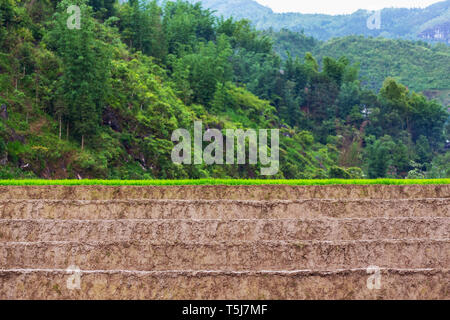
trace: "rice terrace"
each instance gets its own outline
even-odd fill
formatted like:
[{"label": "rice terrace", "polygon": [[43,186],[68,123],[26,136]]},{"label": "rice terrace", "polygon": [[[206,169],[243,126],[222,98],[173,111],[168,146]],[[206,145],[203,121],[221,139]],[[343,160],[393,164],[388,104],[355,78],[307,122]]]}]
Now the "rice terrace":
[{"label": "rice terrace", "polygon": [[[111,300],[97,309],[100,318],[117,317],[129,318],[132,311],[151,317],[160,312],[168,319],[288,319],[305,316],[308,305],[317,318],[326,310],[338,316],[338,300],[353,300],[339,304],[345,307],[355,300],[372,300],[362,314],[346,307],[345,318],[383,312],[371,302],[383,300],[450,300],[450,0],[389,0],[385,1],[311,0],[0,0],[0,311],[8,303],[17,318],[22,310],[38,313],[34,300],[41,300],[45,316],[94,316],[83,309],[94,300]],[[435,307],[416,303],[416,309],[435,311]],[[45,300],[63,300],[50,307]],[[415,309],[408,306],[400,312],[415,313]],[[63,306],[63,313],[56,312],[55,305]]]},{"label": "rice terrace", "polygon": [[0,299],[422,299],[449,299],[449,277],[450,185],[448,179],[437,180],[372,180],[368,181],[328,180],[311,181],[307,180],[265,180],[110,181],[92,180],[54,181],[46,180],[0,181]]}]

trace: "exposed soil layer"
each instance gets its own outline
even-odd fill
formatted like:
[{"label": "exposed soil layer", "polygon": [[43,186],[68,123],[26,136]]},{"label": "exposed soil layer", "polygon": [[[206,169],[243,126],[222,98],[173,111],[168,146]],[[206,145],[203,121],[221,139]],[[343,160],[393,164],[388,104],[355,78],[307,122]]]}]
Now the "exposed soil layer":
[{"label": "exposed soil layer", "polygon": [[206,243],[196,242],[146,242],[142,241],[106,242],[40,242],[0,243],[0,269],[30,268],[49,269],[53,268],[62,269],[74,264],[83,270],[119,270],[123,269],[143,271],[186,270],[231,270],[238,271],[253,270],[293,270],[302,269],[325,270],[362,268],[374,265],[381,267],[404,268],[443,268],[450,265],[450,240],[369,240],[365,241],[268,241],[246,242],[210,242]]},{"label": "exposed soil layer", "polygon": [[0,200],[0,219],[78,219],[82,220],[105,219],[270,219],[288,219],[329,217],[334,218],[364,218],[387,217],[450,217],[450,198],[424,199],[381,200],[377,199],[349,200],[345,199],[327,200],[320,199],[292,200],[285,201],[279,200],[266,201],[214,200],[86,200]]},{"label": "exposed soil layer", "polygon": [[409,218],[355,218],[337,219],[331,218],[309,219],[238,219],[230,220],[216,219],[202,220],[183,219],[179,220],[167,219],[146,219],[130,220],[126,219],[110,220],[16,220],[6,219],[0,220],[0,242],[11,242],[25,241],[29,242],[44,241],[135,241],[143,240],[152,241],[185,242],[230,241],[296,240],[365,240],[388,239],[444,239],[450,237],[450,219],[441,217],[427,217]]},{"label": "exposed soil layer", "polygon": [[[450,185],[291,186],[281,185],[261,186],[44,186],[0,187],[0,299],[450,299]],[[67,282],[74,276],[65,270],[73,265],[80,269],[81,289],[71,289]],[[368,285],[374,274],[367,272],[370,265],[381,269],[380,289]]]},{"label": "exposed soil layer", "polygon": [[270,185],[248,186],[197,186],[193,185],[189,186],[57,186],[0,186],[0,199],[49,199],[82,200],[145,199],[203,199],[216,200],[220,199],[241,200],[286,200],[309,199],[400,199],[423,198],[450,198],[450,184],[445,185],[343,185],[309,186]]},{"label": "exposed soil layer", "polygon": [[131,272],[109,272],[101,271],[81,274],[81,289],[67,289],[68,272],[62,271],[37,271],[12,270],[0,272],[0,297],[7,299],[218,299],[222,300],[295,299],[442,299],[449,298],[449,270],[381,270],[381,289],[370,290],[367,285],[368,275],[366,270],[348,270],[329,272],[306,271],[292,272],[189,272],[151,272],[147,273]]}]

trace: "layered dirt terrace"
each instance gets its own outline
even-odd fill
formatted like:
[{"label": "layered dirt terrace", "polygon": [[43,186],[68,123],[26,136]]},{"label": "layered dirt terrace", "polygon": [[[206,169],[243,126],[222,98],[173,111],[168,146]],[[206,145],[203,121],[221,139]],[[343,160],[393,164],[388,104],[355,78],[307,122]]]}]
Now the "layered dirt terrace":
[{"label": "layered dirt terrace", "polygon": [[[354,185],[314,186],[261,185],[252,186],[0,186],[0,299],[450,299],[450,185],[408,185],[396,186],[378,185],[358,186]],[[76,267],[77,272],[67,271],[69,267]],[[367,269],[376,266],[375,274]]]}]

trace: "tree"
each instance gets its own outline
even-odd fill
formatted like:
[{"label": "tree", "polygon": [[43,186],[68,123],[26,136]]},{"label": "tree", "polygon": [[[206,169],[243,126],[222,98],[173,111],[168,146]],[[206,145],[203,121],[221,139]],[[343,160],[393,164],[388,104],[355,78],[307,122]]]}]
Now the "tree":
[{"label": "tree", "polygon": [[385,135],[377,140],[372,136],[369,136],[366,140],[367,145],[366,152],[367,171],[369,178],[394,177],[406,176],[410,168],[410,162],[412,159],[412,155],[406,143],[408,143],[404,137],[395,141],[390,135]]},{"label": "tree", "polygon": [[96,16],[102,19],[106,19],[116,14],[114,5],[118,1],[114,0],[89,0],[88,4],[91,6],[96,14]]},{"label": "tree", "polygon": [[[82,149],[85,144],[85,138],[94,135],[98,129],[103,108],[104,99],[108,91],[109,64],[107,50],[104,44],[96,38],[96,23],[92,17],[92,10],[87,4],[86,0],[63,0],[58,5],[58,10],[54,17],[55,23],[50,34],[50,43],[55,45],[58,54],[61,58],[63,67],[63,73],[59,80],[60,85],[58,92],[64,103],[67,111],[61,113],[66,114],[72,131],[81,141]],[[79,6],[81,11],[81,29],[70,29],[66,26],[69,15],[66,8],[74,4]]]},{"label": "tree", "polygon": [[366,157],[368,168],[367,172],[369,178],[373,179],[374,178],[386,177],[389,169],[392,165],[392,152],[395,148],[395,144],[391,137],[387,135],[375,141],[374,137],[368,137],[367,142],[368,144],[366,152]]},{"label": "tree", "polygon": [[341,59],[337,61],[329,57],[325,57],[323,61],[323,71],[325,75],[326,75],[333,80],[334,80],[338,87],[340,87],[343,81],[344,74],[346,67],[349,63],[349,61],[345,58],[341,58]]},{"label": "tree", "polygon": [[161,61],[163,60],[167,52],[166,37],[164,33],[164,29],[162,23],[162,10],[157,4],[155,0],[150,2],[139,0],[134,0],[121,6],[119,12],[120,21],[119,26],[124,42],[132,49],[136,51],[140,51],[147,55],[152,56]]},{"label": "tree", "polygon": [[410,127],[412,136],[414,141],[420,138],[420,136],[425,136],[428,140],[429,144],[436,149],[441,147],[445,143],[444,132],[444,127],[449,115],[443,106],[434,101],[428,101],[425,96],[414,93],[410,96],[411,116],[411,122]]},{"label": "tree", "polygon": [[425,136],[421,135],[420,136],[417,140],[416,145],[416,151],[418,159],[418,161],[422,164],[429,163],[433,156],[431,148],[427,138]]},{"label": "tree", "polygon": [[399,83],[393,78],[387,78],[384,82],[379,94],[382,106],[381,112],[386,116],[385,129],[391,134],[398,134],[399,131],[404,130],[409,130],[411,115],[411,109],[408,97],[408,89],[403,85]]},{"label": "tree", "polygon": [[205,42],[214,41],[216,37],[215,26],[216,19],[208,8],[207,10],[202,9],[200,1],[194,4],[178,0],[177,2],[167,1],[164,8],[164,15],[163,24],[167,40],[169,53],[174,54],[178,53],[179,49],[190,48],[192,51],[196,46],[198,42]]},{"label": "tree", "polygon": [[[190,84],[190,91],[192,94],[192,102],[198,103],[209,107],[217,88],[218,83],[224,85],[227,81],[231,80],[231,69],[228,60],[232,53],[230,47],[227,37],[223,35],[218,37],[217,44],[211,42],[199,44],[198,52],[190,54],[186,54],[173,65],[174,69],[174,76],[178,81],[177,86],[179,91],[184,93],[188,92],[185,85]],[[188,102],[185,93],[183,95],[185,102]]]}]

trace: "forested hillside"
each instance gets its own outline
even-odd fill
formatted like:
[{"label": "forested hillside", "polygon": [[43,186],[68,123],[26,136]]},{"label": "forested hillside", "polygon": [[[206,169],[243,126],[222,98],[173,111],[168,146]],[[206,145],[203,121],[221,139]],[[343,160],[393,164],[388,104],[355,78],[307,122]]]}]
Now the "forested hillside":
[{"label": "forested hillside", "polygon": [[382,38],[368,38],[361,36],[352,36],[337,38],[324,42],[319,41],[302,33],[297,33],[284,29],[277,32],[272,30],[263,32],[274,40],[274,49],[285,59],[288,53],[292,56],[298,56],[302,57],[308,52],[312,52],[320,60],[325,56],[337,57],[346,56],[353,62],[359,64],[362,83],[372,89],[379,90],[385,78],[389,76],[393,76],[413,90],[420,91],[431,89],[450,89],[450,47],[442,44],[433,45],[420,41],[395,40]]},{"label": "forested hillside", "polygon": [[[334,39],[321,44],[313,52],[320,58],[327,56],[337,58],[344,55],[354,62],[358,62],[360,66],[360,71],[362,83],[370,88],[378,90],[386,77],[393,76],[402,83],[405,84],[412,90],[420,92],[431,89],[435,89],[446,90],[450,89],[450,47],[445,45],[432,45],[422,42],[414,42],[402,40],[395,40],[379,38],[365,38],[361,36],[350,37]],[[445,99],[446,105],[450,104],[448,97]]]},{"label": "forested hillside", "polygon": [[[393,78],[381,79],[383,84],[379,93],[363,87],[359,81],[358,68],[348,57],[315,57],[309,52],[299,58],[287,56],[283,59],[275,53],[271,38],[254,30],[249,22],[218,18],[210,11],[186,2],[167,2],[162,8],[155,2],[132,0],[122,4],[113,0],[0,0],[0,164],[0,178],[40,177],[47,178],[106,178],[129,179],[164,178],[259,178],[259,165],[175,165],[170,158],[172,148],[171,133],[178,128],[192,129],[194,120],[201,120],[206,128],[247,128],[280,129],[280,172],[273,178],[450,177],[450,153],[445,150],[445,141],[449,138],[448,113],[442,105],[410,90]],[[81,28],[69,29],[67,7],[75,4],[81,8]],[[304,43],[312,48],[316,45],[313,38]],[[424,74],[428,81],[436,81],[432,75]],[[449,57],[442,54],[442,64]]]},{"label": "forested hillside", "polygon": [[[450,0],[441,1],[423,9],[419,8],[410,9],[402,8],[386,8],[381,11],[381,28],[368,29],[366,20],[374,13],[364,10],[358,10],[352,14],[342,15],[311,14],[293,13],[275,13],[269,8],[264,6],[253,0],[201,0],[204,6],[215,11],[218,16],[233,17],[241,19],[249,19],[257,29],[264,30],[272,28],[277,31],[284,29],[299,32],[303,31],[307,34],[319,40],[326,40],[336,37],[341,37],[351,35],[359,35],[400,39],[424,39],[428,41],[437,41],[450,44],[450,34],[448,30],[448,22],[450,18]],[[194,3],[198,0],[190,0]]]}]

